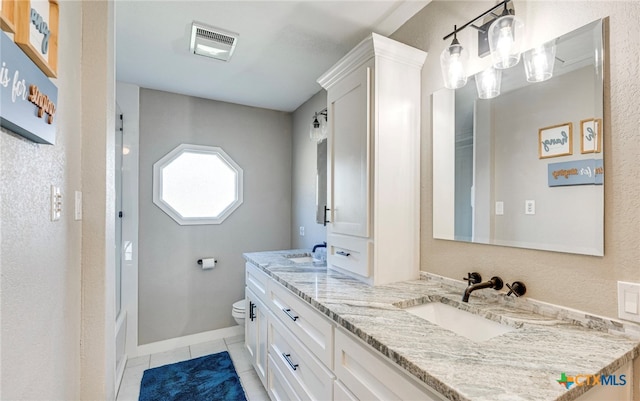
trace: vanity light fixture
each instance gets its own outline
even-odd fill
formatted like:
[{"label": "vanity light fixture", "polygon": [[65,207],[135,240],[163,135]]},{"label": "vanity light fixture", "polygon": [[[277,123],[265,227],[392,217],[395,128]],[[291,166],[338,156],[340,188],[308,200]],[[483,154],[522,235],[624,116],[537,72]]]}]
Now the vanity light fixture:
[{"label": "vanity light fixture", "polygon": [[523,35],[523,31],[524,23],[518,18],[512,14],[513,10],[509,10],[505,1],[503,14],[493,22],[490,27],[488,33],[489,46],[492,57],[494,69],[505,69],[515,66],[520,61],[520,52]]},{"label": "vanity light fixture", "polygon": [[440,58],[441,66],[445,87],[449,89],[457,89],[466,85],[467,77],[465,70],[465,66],[468,60],[468,53],[461,45],[457,38],[457,28],[454,24],[453,40],[450,46],[442,51]]},{"label": "vanity light fixture", "polygon": [[528,82],[541,82],[549,79],[552,77],[556,56],[556,44],[554,39],[553,41],[547,42],[523,54],[523,58],[526,76]]},{"label": "vanity light fixture", "polygon": [[314,113],[313,119],[310,125],[310,139],[317,142],[321,141],[327,137],[327,109],[325,108],[320,111]]},{"label": "vanity light fixture", "polygon": [[490,67],[489,68],[476,74],[475,77],[477,91],[479,99],[489,99],[494,98],[500,95],[501,83],[501,70]]},{"label": "vanity light fixture", "polygon": [[[478,42],[478,52],[481,57],[487,54],[483,49],[488,41],[493,61],[493,68],[497,70],[512,67],[520,61],[520,49],[523,36],[523,29],[524,25],[520,19],[516,18],[512,9],[508,9],[507,5],[511,0],[506,0],[497,4],[488,10],[458,28],[455,24],[454,30],[443,38],[444,41],[453,36],[453,43],[441,53],[441,65],[445,86],[450,89],[458,89],[466,84],[465,64],[468,57],[456,37],[457,33],[470,26],[479,31]],[[473,23],[489,14],[495,18],[479,27]],[[493,11],[500,7],[504,7],[503,13],[497,16]],[[500,74],[492,72],[493,76],[500,80]]]}]

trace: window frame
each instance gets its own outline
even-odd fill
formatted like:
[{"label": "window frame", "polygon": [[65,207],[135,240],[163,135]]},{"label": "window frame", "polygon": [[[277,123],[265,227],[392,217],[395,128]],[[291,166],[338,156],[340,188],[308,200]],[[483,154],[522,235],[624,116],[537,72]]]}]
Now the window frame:
[{"label": "window frame", "polygon": [[[181,144],[154,163],[153,168],[153,203],[180,225],[193,225],[220,224],[234,212],[243,202],[243,170],[222,148],[213,146],[188,144]],[[218,157],[227,164],[230,169],[235,172],[236,177],[235,200],[231,203],[216,216],[205,216],[185,217],[173,206],[168,202],[162,198],[163,190],[163,169],[167,167],[174,161],[186,153],[210,154]]]}]

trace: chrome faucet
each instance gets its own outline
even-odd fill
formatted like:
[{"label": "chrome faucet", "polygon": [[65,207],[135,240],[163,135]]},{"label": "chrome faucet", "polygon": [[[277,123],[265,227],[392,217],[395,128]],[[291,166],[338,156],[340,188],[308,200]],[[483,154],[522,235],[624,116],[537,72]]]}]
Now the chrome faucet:
[{"label": "chrome faucet", "polygon": [[496,290],[499,290],[503,288],[503,281],[500,277],[494,276],[489,281],[483,282],[472,282],[476,280],[469,280],[469,285],[466,289],[462,298],[462,302],[468,302],[470,296],[472,292],[482,289],[487,288],[492,288]]}]

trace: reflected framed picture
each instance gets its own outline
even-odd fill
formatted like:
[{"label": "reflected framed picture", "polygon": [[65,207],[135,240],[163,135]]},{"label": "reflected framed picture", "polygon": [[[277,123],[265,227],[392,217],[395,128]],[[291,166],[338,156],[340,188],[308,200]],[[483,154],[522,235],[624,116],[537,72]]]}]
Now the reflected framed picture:
[{"label": "reflected framed picture", "polygon": [[594,153],[600,153],[602,145],[602,120],[593,118],[580,121],[581,127],[581,154]]},{"label": "reflected framed picture", "polygon": [[573,123],[570,122],[542,128],[539,129],[539,143],[538,141],[539,158],[541,159],[561,156],[572,155],[573,151],[572,131]]}]

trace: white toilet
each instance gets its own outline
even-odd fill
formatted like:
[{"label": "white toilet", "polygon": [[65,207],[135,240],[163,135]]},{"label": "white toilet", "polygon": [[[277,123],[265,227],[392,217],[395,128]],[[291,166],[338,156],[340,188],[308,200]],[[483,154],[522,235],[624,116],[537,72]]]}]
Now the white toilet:
[{"label": "white toilet", "polygon": [[232,311],[232,315],[235,320],[240,326],[244,326],[245,322],[245,299],[241,299],[243,300],[238,301],[233,304]]}]

